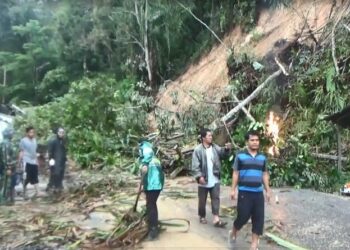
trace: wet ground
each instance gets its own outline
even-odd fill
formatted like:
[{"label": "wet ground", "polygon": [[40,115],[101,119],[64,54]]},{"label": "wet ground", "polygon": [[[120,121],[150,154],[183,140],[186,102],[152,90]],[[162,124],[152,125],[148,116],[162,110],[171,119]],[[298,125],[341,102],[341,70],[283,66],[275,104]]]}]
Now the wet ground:
[{"label": "wet ground", "polygon": [[[322,193],[310,190],[298,190],[290,188],[284,189],[274,189],[274,195],[272,201],[266,205],[265,231],[272,231],[277,235],[297,245],[306,249],[332,249],[336,250],[345,249],[350,249],[350,198],[336,195]],[[155,242],[146,242],[143,246],[148,249],[229,249],[227,244],[228,236],[228,229],[232,224],[233,218],[222,218],[229,223],[227,229],[218,229],[213,227],[212,224],[203,225],[199,223],[197,215],[197,199],[171,199],[166,197],[170,190],[185,191],[196,197],[197,186],[187,178],[183,178],[176,181],[164,191],[163,196],[159,201],[160,219],[175,217],[183,217],[191,220],[191,228],[189,232],[185,234],[181,234],[172,232],[166,232],[161,235],[159,241]],[[249,224],[242,229],[239,235],[235,249],[249,249],[250,235],[251,225]],[[221,196],[221,204],[223,208],[227,208],[237,205],[229,199],[230,187],[222,187]],[[274,244],[265,237],[260,240],[260,245],[259,249],[285,249]],[[210,204],[208,201],[207,211],[210,216]],[[211,222],[211,216],[207,220]],[[277,195],[278,203],[276,203],[276,196]]]},{"label": "wet ground", "polygon": [[[272,202],[266,205],[265,231],[271,232],[291,242],[307,249],[350,249],[350,198],[317,192],[310,190],[289,189],[275,189]],[[207,203],[208,225],[199,224],[197,213],[197,199],[196,195],[197,185],[189,178],[185,177],[174,180],[168,180],[166,188],[162,193],[158,203],[159,207],[160,220],[172,218],[179,218],[188,219],[191,224],[188,232],[182,232],[184,227],[166,227],[157,241],[145,241],[134,248],[147,250],[156,249],[228,249],[228,233],[235,215],[233,213],[236,204],[229,199],[230,187],[222,187],[221,200],[222,219],[228,222],[228,226],[224,229],[216,228],[211,224],[210,202],[209,198]],[[20,196],[16,197],[16,205],[9,207],[1,207],[0,220],[1,225],[15,223],[16,230],[8,231],[3,225],[0,234],[0,249],[49,249],[42,247],[34,248],[26,247],[23,242],[30,242],[33,234],[45,227],[46,221],[50,221],[47,217],[53,218],[59,224],[74,222],[74,227],[81,232],[110,231],[115,227],[115,217],[111,212],[94,209],[87,213],[91,208],[86,207],[86,211],[79,210],[70,203],[65,201],[54,203],[45,196],[25,201]],[[247,224],[240,232],[235,249],[249,249],[251,233],[251,225]],[[260,249],[284,249],[264,237],[260,241]],[[96,207],[110,205],[107,197],[101,197],[90,204]],[[131,207],[135,197],[131,195],[125,202],[125,206],[119,204],[115,209],[127,210]],[[47,180],[41,179],[40,189],[44,192]],[[139,209],[144,208],[145,201],[141,197]],[[28,196],[33,196],[33,187],[29,186]],[[121,194],[129,192],[121,188],[117,193]],[[68,249],[52,245],[50,249]],[[274,201],[277,194],[279,203]],[[71,176],[68,182],[74,182]],[[84,249],[76,246],[74,249]],[[54,233],[47,237],[53,237]],[[22,190],[18,188],[19,194]]]}]

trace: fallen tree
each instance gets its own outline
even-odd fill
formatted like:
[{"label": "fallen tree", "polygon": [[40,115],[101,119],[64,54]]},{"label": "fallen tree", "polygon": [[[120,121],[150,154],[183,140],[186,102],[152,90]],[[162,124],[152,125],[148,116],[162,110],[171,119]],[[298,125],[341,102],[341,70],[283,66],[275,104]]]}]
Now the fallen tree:
[{"label": "fallen tree", "polygon": [[219,120],[214,121],[210,126],[211,130],[216,130],[219,126],[220,122],[226,124],[234,115],[248,104],[257,97],[262,90],[263,89],[273,80],[277,78],[282,72],[281,68],[279,70],[270,75],[267,79],[254,90],[247,98],[240,102],[237,106],[232,109],[218,121]]}]

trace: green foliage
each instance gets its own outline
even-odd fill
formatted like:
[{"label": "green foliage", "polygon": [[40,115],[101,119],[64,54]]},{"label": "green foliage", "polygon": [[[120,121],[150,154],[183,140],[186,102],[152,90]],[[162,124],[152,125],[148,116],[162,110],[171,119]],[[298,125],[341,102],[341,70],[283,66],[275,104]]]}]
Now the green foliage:
[{"label": "green foliage", "polygon": [[282,6],[287,7],[293,2],[290,0],[263,0],[264,4],[265,2],[269,7],[274,8],[280,7]]},{"label": "green foliage", "polygon": [[[267,114],[274,106],[278,106],[281,113],[289,113],[287,119],[282,123],[280,135],[285,141],[278,143],[281,155],[270,159],[271,184],[275,186],[294,186],[300,188],[315,188],[322,191],[331,192],[339,188],[339,184],[344,182],[344,173],[338,172],[335,161],[322,160],[316,158],[310,153],[317,152],[336,154],[337,140],[334,126],[330,123],[323,120],[325,116],[339,111],[346,106],[350,99],[348,79],[350,66],[348,61],[350,45],[349,40],[349,33],[337,33],[337,40],[341,41],[336,52],[343,51],[339,59],[340,75],[336,74],[330,47],[321,47],[315,50],[306,46],[291,48],[289,60],[293,60],[293,74],[292,78],[277,79],[275,83],[271,83],[253,103],[250,113],[259,121],[265,122]],[[248,96],[266,76],[265,68],[258,72],[253,66],[254,60],[245,55],[241,56],[231,56],[228,61],[231,91],[241,99]],[[243,135],[249,128],[249,122],[239,114],[239,121],[232,136],[235,142],[240,146],[244,145]],[[225,162],[223,170],[223,179],[225,183],[229,183],[231,174],[231,162]],[[266,153],[267,146],[271,145],[270,138],[265,138],[261,149]],[[348,150],[349,139],[347,135],[343,145]]]},{"label": "green foliage", "polygon": [[69,86],[69,80],[67,71],[64,67],[61,67],[54,69],[47,72],[38,87],[38,92],[40,96],[42,96],[44,101],[46,102],[51,101],[58,97],[62,96],[66,93],[68,92]]},{"label": "green foliage", "polygon": [[64,126],[68,132],[69,144],[71,155],[84,167],[100,164],[110,166],[115,165],[121,153],[131,156],[130,145],[135,142],[135,138],[139,137],[147,128],[146,120],[147,116],[147,110],[152,99],[140,95],[136,90],[138,86],[134,79],[128,79],[121,82],[118,82],[108,75],[99,75],[92,78],[86,78],[72,83],[68,93],[64,96],[46,105],[29,109],[27,116],[23,117],[18,117],[16,124],[18,130],[24,131],[24,127],[31,123],[37,130],[41,143],[45,144],[52,134],[51,130],[60,126]]},{"label": "green foliage", "polygon": [[303,141],[302,135],[297,136],[291,136],[287,142],[288,147],[284,148],[282,154],[283,158],[275,162],[272,162],[270,167],[271,175],[271,183],[275,186],[281,186],[290,185],[301,188],[301,187],[308,188],[312,187],[322,191],[329,192],[333,191],[340,179],[340,175],[335,167],[330,167],[329,164],[323,164],[310,155],[312,151],[309,143]]},{"label": "green foliage", "polygon": [[[69,88],[69,83],[87,75],[98,73],[114,74],[117,79],[123,79],[130,75],[149,84],[155,92],[164,80],[174,78],[184,70],[188,64],[195,61],[217,41],[209,31],[178,3],[182,3],[221,37],[234,26],[239,25],[248,30],[255,24],[258,1],[219,1],[181,0],[176,2],[159,0],[151,1],[142,0],[100,1],[43,1],[39,4],[34,0],[24,1],[2,1],[0,5],[1,13],[0,28],[0,67],[6,68],[9,82],[6,87],[1,87],[2,93],[6,93],[6,102],[28,101],[34,104],[44,104],[66,93]],[[274,6],[283,1],[268,1],[270,6]]]},{"label": "green foliage", "polygon": [[252,29],[254,26],[256,22],[257,18],[257,5],[256,1],[244,0],[246,1],[236,1],[233,10],[234,21],[236,24],[240,24],[244,31],[248,31]]}]

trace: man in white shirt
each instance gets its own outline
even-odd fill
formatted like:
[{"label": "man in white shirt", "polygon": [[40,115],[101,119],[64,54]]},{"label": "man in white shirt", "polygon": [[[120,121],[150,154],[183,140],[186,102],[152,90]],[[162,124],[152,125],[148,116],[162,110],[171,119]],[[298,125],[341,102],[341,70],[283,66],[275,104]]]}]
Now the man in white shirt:
[{"label": "man in white shirt", "polygon": [[213,222],[214,226],[219,227],[224,227],[227,223],[220,220],[219,214],[220,204],[220,179],[221,159],[229,154],[232,146],[228,142],[224,148],[212,143],[212,132],[208,129],[202,129],[200,134],[201,138],[201,144],[196,147],[192,156],[192,170],[198,183],[198,196],[199,200],[198,207],[198,214],[200,218],[200,223],[207,224],[206,215],[206,202],[208,194],[209,192],[212,206]]},{"label": "man in white shirt", "polygon": [[26,136],[20,140],[20,154],[19,158],[20,162],[23,162],[24,168],[26,175],[24,182],[23,196],[26,198],[26,188],[29,183],[33,185],[34,185],[35,191],[35,196],[39,194],[40,194],[38,185],[39,181],[38,177],[38,173],[37,150],[37,143],[35,137],[35,132],[34,128],[30,126],[30,127],[26,128]]}]

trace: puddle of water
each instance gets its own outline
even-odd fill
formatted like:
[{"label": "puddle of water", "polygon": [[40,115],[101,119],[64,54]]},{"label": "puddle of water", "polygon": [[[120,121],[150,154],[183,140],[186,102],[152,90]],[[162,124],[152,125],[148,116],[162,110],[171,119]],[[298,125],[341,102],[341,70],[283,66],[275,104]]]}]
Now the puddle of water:
[{"label": "puddle of water", "polygon": [[83,220],[76,221],[76,224],[83,229],[89,230],[90,229],[96,229],[104,231],[108,231],[112,230],[115,226],[115,218],[111,213],[105,212],[92,212],[87,219]]}]

